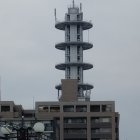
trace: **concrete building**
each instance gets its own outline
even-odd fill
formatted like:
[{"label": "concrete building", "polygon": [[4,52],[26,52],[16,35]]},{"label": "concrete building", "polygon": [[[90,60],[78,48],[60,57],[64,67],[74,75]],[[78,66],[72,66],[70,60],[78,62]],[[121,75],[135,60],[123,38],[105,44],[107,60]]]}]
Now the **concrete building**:
[{"label": "concrete building", "polygon": [[50,131],[49,136],[50,139],[61,140],[119,140],[119,114],[115,110],[115,101],[90,101],[91,89],[94,87],[90,84],[84,83],[83,74],[84,70],[92,69],[93,65],[83,61],[83,51],[92,48],[93,46],[91,43],[83,41],[83,31],[92,28],[92,23],[87,21],[83,21],[82,5],[80,3],[80,8],[74,5],[74,0],[72,6],[68,8],[68,13],[65,14],[65,21],[60,22],[56,21],[55,27],[60,30],[63,30],[65,33],[65,42],[62,42],[55,45],[57,49],[65,51],[65,62],[57,65],[56,66],[57,69],[65,71],[65,79],[61,79],[61,84],[57,85],[56,88],[58,91],[58,97],[59,101],[55,102],[36,102],[35,106],[35,110],[23,110],[22,106],[16,105],[11,101],[0,101],[0,117],[1,123],[14,122],[21,120],[21,116],[23,115],[26,122],[30,123],[35,120],[44,122],[46,127],[46,131]]}]

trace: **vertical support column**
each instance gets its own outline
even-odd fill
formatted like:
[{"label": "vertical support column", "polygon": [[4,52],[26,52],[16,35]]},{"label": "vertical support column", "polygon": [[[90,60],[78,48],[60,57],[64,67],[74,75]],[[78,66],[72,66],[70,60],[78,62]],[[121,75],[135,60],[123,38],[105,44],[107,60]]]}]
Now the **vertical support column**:
[{"label": "vertical support column", "polygon": [[64,126],[63,119],[64,119],[62,115],[60,117],[60,125],[61,123],[60,128],[60,140],[64,140]]},{"label": "vertical support column", "polygon": [[88,114],[87,119],[87,140],[91,140],[91,118]]},{"label": "vertical support column", "polygon": [[116,139],[115,128],[116,127],[115,120],[115,113],[113,113],[112,118],[112,140],[115,140]]},{"label": "vertical support column", "polygon": [[13,106],[14,108],[13,104],[8,105],[10,106],[10,112],[13,112]]}]

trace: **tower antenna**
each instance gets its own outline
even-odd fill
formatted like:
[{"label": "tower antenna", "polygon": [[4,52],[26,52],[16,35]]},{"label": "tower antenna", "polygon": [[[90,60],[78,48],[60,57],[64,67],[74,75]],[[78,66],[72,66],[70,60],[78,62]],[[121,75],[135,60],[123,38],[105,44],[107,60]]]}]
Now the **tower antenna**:
[{"label": "tower antenna", "polygon": [[55,21],[55,23],[57,18],[56,17],[56,7],[54,10]]},{"label": "tower antenna", "polygon": [[89,41],[89,29],[88,31],[88,43]]},{"label": "tower antenna", "polygon": [[82,12],[82,3],[80,3],[80,12]]},{"label": "tower antenna", "polygon": [[73,9],[75,7],[75,3],[74,0],[73,1]]}]

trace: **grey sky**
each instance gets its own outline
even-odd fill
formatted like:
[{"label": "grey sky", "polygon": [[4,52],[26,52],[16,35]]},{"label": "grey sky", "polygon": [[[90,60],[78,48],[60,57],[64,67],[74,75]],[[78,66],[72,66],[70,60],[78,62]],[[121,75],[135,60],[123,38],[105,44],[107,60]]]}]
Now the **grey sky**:
[{"label": "grey sky", "polygon": [[[33,98],[38,101],[57,100],[57,92],[54,88],[56,84],[60,83],[60,79],[64,78],[64,72],[55,69],[55,64],[60,63],[64,61],[64,52],[55,49],[54,44],[64,40],[64,32],[54,29],[54,8],[57,8],[57,16],[58,20],[64,20],[64,14],[67,10],[68,5],[70,5],[72,0],[1,0],[0,3],[0,75],[2,78],[1,82],[2,90],[2,100],[14,100],[16,104],[22,104],[26,108],[33,108]],[[120,140],[130,140],[138,139],[140,128],[139,129],[140,123],[139,119],[140,117],[140,73],[140,20],[140,0],[75,0],[78,5],[82,1],[85,20],[93,20],[94,28],[89,31],[89,40],[94,43],[94,48],[84,52],[84,61],[94,64],[94,69],[84,72],[84,82],[93,83],[95,87],[92,91],[92,100],[116,100],[116,111],[120,112],[121,117],[120,120]],[[86,30],[84,34],[86,42],[88,39],[88,33]]]}]

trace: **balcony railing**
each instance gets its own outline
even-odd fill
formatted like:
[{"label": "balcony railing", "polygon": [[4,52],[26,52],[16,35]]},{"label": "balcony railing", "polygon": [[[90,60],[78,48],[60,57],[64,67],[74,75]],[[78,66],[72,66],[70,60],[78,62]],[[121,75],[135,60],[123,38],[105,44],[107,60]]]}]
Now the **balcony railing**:
[{"label": "balcony railing", "polygon": [[111,139],[112,138],[112,134],[110,133],[92,133],[91,136],[91,138],[95,138],[106,139]]},{"label": "balcony railing", "polygon": [[91,126],[92,128],[101,127],[111,127],[112,126],[111,122],[98,122],[98,123],[93,121],[91,122]]},{"label": "balcony railing", "polygon": [[75,123],[67,124],[69,123],[64,123],[64,128],[87,128],[87,124],[85,123]]},{"label": "balcony railing", "polygon": [[64,133],[64,139],[82,139],[80,140],[85,139],[87,138],[87,134],[81,133]]}]

